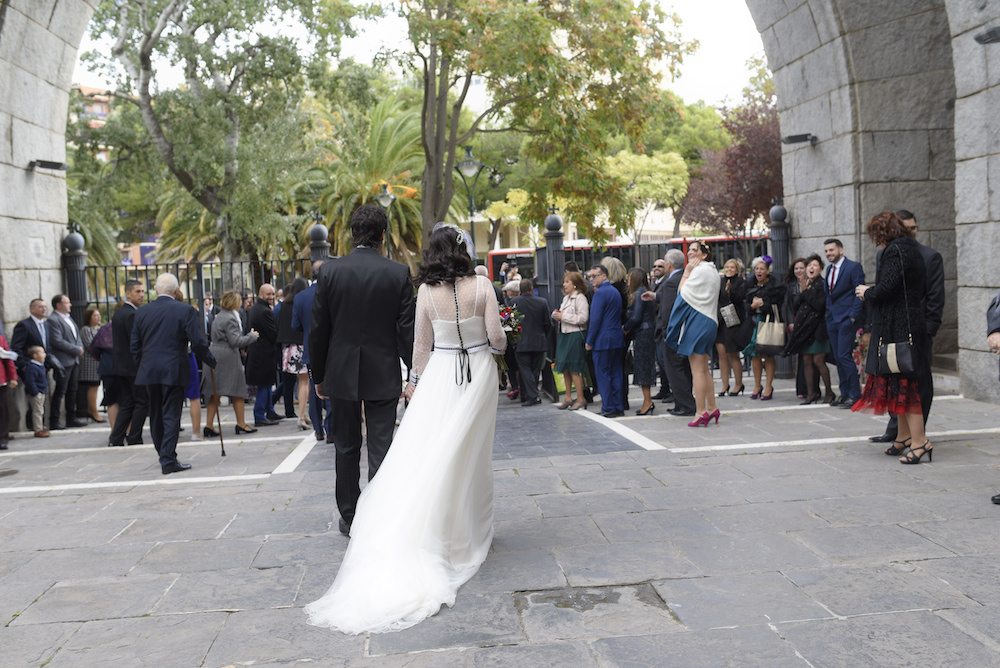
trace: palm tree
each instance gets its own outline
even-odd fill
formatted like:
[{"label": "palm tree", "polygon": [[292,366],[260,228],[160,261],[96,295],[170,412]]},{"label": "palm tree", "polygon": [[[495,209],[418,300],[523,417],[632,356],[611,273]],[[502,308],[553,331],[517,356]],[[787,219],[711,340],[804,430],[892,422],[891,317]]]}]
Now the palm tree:
[{"label": "palm tree", "polygon": [[[416,108],[407,109],[396,98],[387,98],[370,110],[366,137],[360,150],[351,152],[344,150],[342,141],[327,146],[332,157],[330,163],[322,168],[325,174],[326,184],[320,193],[320,210],[331,229],[331,244],[334,254],[346,254],[351,249],[350,218],[354,211],[362,205],[375,202],[383,184],[387,184],[397,199],[389,207],[389,228],[388,241],[392,254],[415,270],[415,258],[420,249],[421,229],[420,203],[416,188],[420,181],[424,157],[420,142],[420,114]],[[343,109],[338,115],[327,115],[341,137],[360,132],[355,121]],[[308,223],[303,230],[304,235],[308,234]]]}]

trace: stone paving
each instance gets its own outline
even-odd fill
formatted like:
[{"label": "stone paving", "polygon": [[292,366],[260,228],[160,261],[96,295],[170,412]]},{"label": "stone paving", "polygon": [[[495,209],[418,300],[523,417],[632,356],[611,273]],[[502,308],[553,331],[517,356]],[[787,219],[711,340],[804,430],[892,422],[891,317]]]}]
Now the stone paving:
[{"label": "stone paving", "polygon": [[658,415],[614,421],[567,412],[548,404],[524,409],[501,394],[495,452],[496,530],[493,548],[481,571],[461,589],[455,606],[403,633],[354,637],[309,627],[300,608],[329,587],[348,542],[336,528],[332,447],[319,443],[296,465],[313,437],[287,423],[226,444],[225,459],[214,442],[181,445],[180,458],[195,465],[190,472],[161,477],[151,446],[104,448],[106,431],[94,425],[43,440],[20,435],[0,458],[0,468],[17,472],[0,478],[0,666],[470,666],[1000,666],[1000,590],[996,556],[1000,551],[1000,507],[988,502],[1000,487],[1000,408],[950,395],[937,398],[929,426],[937,455],[932,463],[904,467],[863,439],[883,429],[882,420],[824,406],[800,407],[785,380],[769,406],[743,396],[718,400],[725,413],[718,427],[688,429],[685,419]]}]

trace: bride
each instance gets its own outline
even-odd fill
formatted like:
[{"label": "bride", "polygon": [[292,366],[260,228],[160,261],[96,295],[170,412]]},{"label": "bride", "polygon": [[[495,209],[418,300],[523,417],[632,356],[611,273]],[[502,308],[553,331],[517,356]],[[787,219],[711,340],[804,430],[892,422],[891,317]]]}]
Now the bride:
[{"label": "bride", "polygon": [[363,491],[351,529],[351,540],[334,583],[322,598],[305,606],[309,624],[352,633],[399,631],[437,613],[442,604],[453,606],[458,588],[475,574],[485,559],[493,537],[493,478],[491,454],[496,416],[496,368],[491,351],[502,352],[506,345],[493,286],[487,278],[475,275],[462,230],[445,225],[432,233],[422,259],[417,300],[412,379],[405,391],[412,399],[378,473]]}]

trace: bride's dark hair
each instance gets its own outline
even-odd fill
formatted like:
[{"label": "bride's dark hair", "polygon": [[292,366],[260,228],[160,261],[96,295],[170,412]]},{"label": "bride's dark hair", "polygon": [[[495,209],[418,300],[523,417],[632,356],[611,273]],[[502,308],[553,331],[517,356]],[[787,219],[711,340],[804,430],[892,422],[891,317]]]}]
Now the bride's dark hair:
[{"label": "bride's dark hair", "polygon": [[443,226],[432,233],[422,254],[422,259],[417,282],[421,284],[436,285],[440,283],[454,283],[458,277],[475,275],[473,264],[466,247],[463,232],[454,226]]}]

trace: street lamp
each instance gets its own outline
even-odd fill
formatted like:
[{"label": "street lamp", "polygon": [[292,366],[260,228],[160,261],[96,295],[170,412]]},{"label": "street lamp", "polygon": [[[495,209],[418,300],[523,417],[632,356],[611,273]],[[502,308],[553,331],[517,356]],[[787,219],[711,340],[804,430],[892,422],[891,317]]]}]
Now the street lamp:
[{"label": "street lamp", "polygon": [[392,245],[389,221],[388,222],[389,209],[392,204],[397,198],[389,190],[388,184],[383,183],[381,187],[381,191],[375,198],[383,208],[387,209],[387,228],[386,232],[387,254],[390,259],[392,256]]},{"label": "street lamp", "polygon": [[[455,168],[461,176],[467,191],[469,202],[470,230],[472,241],[473,249],[475,249],[474,212],[475,212],[474,199],[475,189],[479,176],[485,165],[473,157],[472,150],[472,145],[463,147],[466,150],[465,159],[456,164]],[[472,186],[469,185],[469,180],[472,180]]]}]

